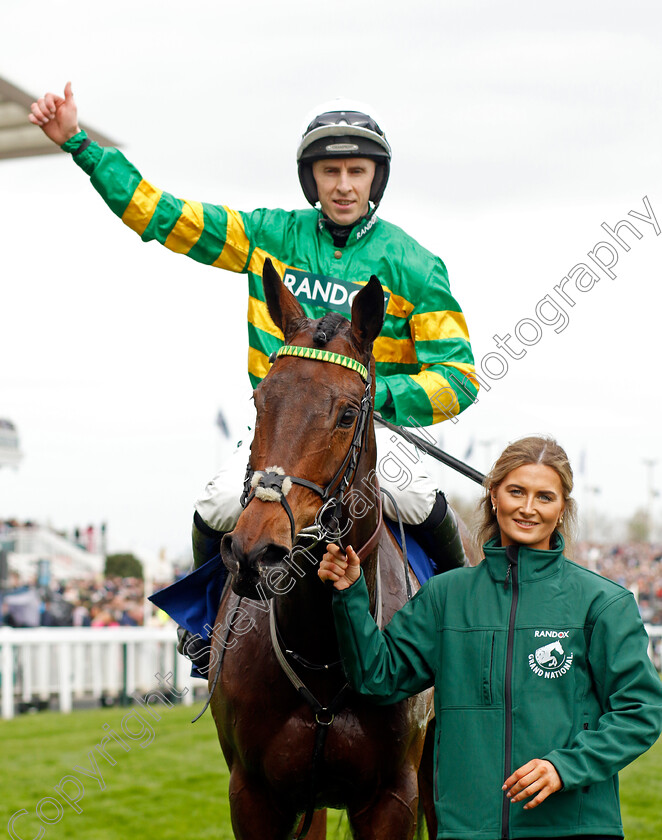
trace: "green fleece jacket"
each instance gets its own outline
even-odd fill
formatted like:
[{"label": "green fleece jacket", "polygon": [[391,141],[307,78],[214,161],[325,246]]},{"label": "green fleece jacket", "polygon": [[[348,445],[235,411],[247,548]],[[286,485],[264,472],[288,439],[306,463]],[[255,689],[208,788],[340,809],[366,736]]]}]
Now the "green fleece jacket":
[{"label": "green fleece jacket", "polygon": [[[622,836],[617,772],[655,743],[662,727],[662,684],[647,654],[648,639],[631,592],[563,557],[562,539],[557,535],[556,549],[546,551],[486,544],[484,561],[479,566],[454,570],[430,580],[394,617],[382,633],[370,615],[364,576],[348,590],[334,593],[334,613],[342,656],[349,679],[356,690],[390,704],[434,685],[436,724],[435,763],[435,795],[439,837],[472,840],[589,835]],[[563,789],[534,809],[524,811],[522,802],[510,805],[502,790],[503,781],[515,770],[535,757],[552,761],[562,779]]]}]

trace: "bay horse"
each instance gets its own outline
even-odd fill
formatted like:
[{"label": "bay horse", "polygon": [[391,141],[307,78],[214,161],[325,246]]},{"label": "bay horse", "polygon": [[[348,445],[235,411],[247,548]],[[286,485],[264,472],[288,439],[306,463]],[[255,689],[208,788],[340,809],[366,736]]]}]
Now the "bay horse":
[{"label": "bay horse", "polygon": [[[432,710],[432,690],[393,705],[380,706],[348,689],[339,656],[331,606],[334,589],[317,578],[317,565],[329,540],[359,548],[374,615],[383,626],[407,599],[406,575],[412,590],[419,588],[416,579],[404,566],[400,549],[381,519],[381,505],[375,479],[376,450],[372,414],[375,380],[372,347],[384,320],[384,294],[375,276],[354,297],[350,320],[336,313],[310,321],[267,259],[262,279],[269,315],[286,340],[270,370],[254,392],[257,417],[246,478],[242,512],[234,530],[222,539],[221,556],[231,575],[232,591],[227,586],[217,616],[212,644],[211,707],[222,749],[230,771],[229,796],[233,831],[238,840],[285,840],[317,809],[308,838],[325,838],[325,808],[346,809],[353,836],[361,840],[410,840],[416,828],[419,796],[419,770]],[[429,772],[420,791],[431,838],[436,834]],[[323,538],[297,554],[298,535],[312,533],[321,529]]]}]

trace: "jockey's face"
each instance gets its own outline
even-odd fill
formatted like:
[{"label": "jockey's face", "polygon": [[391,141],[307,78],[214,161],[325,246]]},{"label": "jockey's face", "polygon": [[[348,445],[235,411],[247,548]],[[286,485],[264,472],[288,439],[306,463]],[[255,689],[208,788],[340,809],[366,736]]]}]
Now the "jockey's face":
[{"label": "jockey's face", "polygon": [[511,471],[496,488],[491,489],[492,504],[496,507],[496,516],[501,534],[501,542],[503,546],[520,544],[537,549],[549,549],[551,536],[565,507],[560,477],[554,469],[546,465],[534,463],[524,465]]},{"label": "jockey's face", "polygon": [[376,168],[375,162],[367,158],[330,158],[313,162],[312,169],[317,186],[319,200],[323,211],[328,218],[340,225],[351,225],[368,213],[370,191]]}]

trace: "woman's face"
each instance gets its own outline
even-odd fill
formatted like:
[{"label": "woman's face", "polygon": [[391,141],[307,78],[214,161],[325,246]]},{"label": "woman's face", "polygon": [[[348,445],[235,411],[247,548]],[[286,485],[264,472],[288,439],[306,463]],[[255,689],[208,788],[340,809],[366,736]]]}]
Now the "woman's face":
[{"label": "woman's face", "polygon": [[560,477],[554,469],[546,465],[534,463],[524,465],[511,471],[496,488],[491,489],[492,504],[496,507],[496,517],[500,529],[502,546],[521,544],[536,549],[549,549],[551,536],[565,508]]}]

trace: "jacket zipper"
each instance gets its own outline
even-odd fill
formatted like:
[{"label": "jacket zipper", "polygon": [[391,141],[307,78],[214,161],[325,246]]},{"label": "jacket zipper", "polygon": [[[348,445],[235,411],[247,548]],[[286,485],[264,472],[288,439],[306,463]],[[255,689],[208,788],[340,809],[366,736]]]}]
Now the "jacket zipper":
[{"label": "jacket zipper", "polygon": [[[583,794],[587,794],[589,790],[589,786],[588,785],[582,787],[582,792]],[[583,723],[583,728],[585,731],[589,729],[589,725],[587,721]]]},{"label": "jacket zipper", "polygon": [[[506,553],[509,563],[506,579],[506,584],[511,577],[511,590],[512,594],[508,629],[505,680],[505,739],[504,762],[504,780],[511,775],[512,749],[512,673],[515,618],[519,594],[518,587],[518,569],[517,562],[518,546],[507,546]],[[510,801],[503,793],[501,840],[508,840],[509,834]]]},{"label": "jacket zipper", "polygon": [[494,656],[495,640],[495,635],[493,632],[492,637],[490,654],[489,677],[489,683],[488,687],[489,691],[489,704],[491,705],[493,701],[492,685],[493,679]]}]

